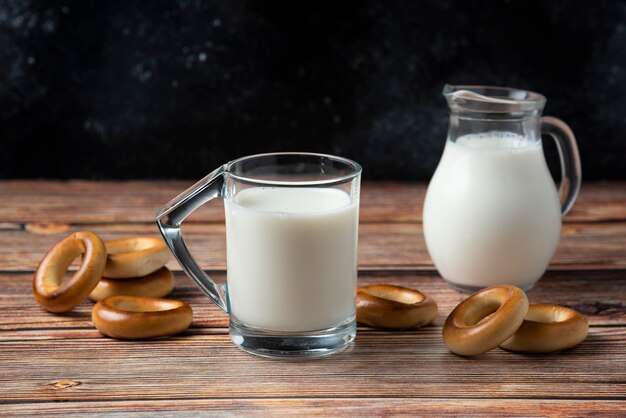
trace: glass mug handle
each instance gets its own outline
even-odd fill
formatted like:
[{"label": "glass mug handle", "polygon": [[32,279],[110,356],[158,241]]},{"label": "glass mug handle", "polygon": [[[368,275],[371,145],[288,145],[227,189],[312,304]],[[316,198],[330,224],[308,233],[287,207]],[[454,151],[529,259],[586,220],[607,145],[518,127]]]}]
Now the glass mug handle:
[{"label": "glass mug handle", "polygon": [[580,191],[582,175],[581,170],[581,163],[578,149],[574,134],[566,123],[557,118],[547,116],[541,118],[541,133],[551,136],[555,140],[559,154],[561,166],[561,182],[559,188],[559,192],[561,204],[561,210],[563,217],[571,209]]},{"label": "glass mug handle", "polygon": [[189,251],[184,241],[180,225],[192,212],[205,203],[217,197],[223,197],[224,175],[224,165],[211,173],[183,192],[163,207],[157,211],[157,223],[163,237],[184,271],[196,282],[206,295],[210,297],[223,311],[228,312],[228,306],[225,288],[211,279],[200,267]]}]

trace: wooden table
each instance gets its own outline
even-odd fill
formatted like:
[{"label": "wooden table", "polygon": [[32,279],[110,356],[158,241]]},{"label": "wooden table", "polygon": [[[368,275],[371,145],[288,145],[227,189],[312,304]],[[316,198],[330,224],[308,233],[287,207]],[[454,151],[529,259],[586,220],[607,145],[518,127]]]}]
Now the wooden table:
[{"label": "wooden table", "polygon": [[[200,293],[173,260],[168,266],[176,271],[176,288],[171,297],[188,301],[194,309],[194,324],[185,334],[167,339],[136,342],[118,341],[102,337],[93,327],[90,316],[92,302],[85,301],[71,313],[56,315],[45,312],[31,298],[31,278],[38,261],[55,242],[70,231],[91,229],[106,239],[137,234],[158,234],[153,218],[155,210],[187,186],[187,182],[131,182],[117,183],[6,181],[0,184],[0,415],[36,412],[47,415],[75,413],[148,413],[171,411],[247,414],[385,415],[392,414],[429,415],[457,414],[520,415],[626,415],[626,183],[585,184],[581,196],[564,224],[560,246],[548,273],[528,295],[532,302],[552,302],[572,307],[587,315],[591,325],[589,338],[575,349],[556,355],[517,355],[498,349],[473,359],[452,355],[442,343],[441,326],[447,315],[465,296],[446,287],[437,274],[425,249],[420,222],[424,185],[367,182],[362,188],[359,284],[390,283],[418,288],[434,297],[441,309],[434,325],[410,332],[384,332],[360,327],[355,343],[348,351],[319,360],[291,362],[261,359],[238,350],[227,337],[227,316]],[[225,239],[222,208],[220,201],[205,206],[184,224],[190,246],[204,268],[223,278],[225,265]]]}]

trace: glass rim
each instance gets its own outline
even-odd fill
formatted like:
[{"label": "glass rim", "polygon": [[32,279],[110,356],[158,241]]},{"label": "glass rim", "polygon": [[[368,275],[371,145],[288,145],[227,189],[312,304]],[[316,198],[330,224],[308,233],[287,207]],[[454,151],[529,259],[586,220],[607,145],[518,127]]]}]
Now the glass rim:
[{"label": "glass rim", "polygon": [[[305,152],[275,152],[273,153],[264,153],[245,156],[231,161],[226,164],[224,171],[228,176],[243,182],[268,186],[284,186],[288,187],[299,186],[303,187],[316,186],[329,186],[344,183],[358,177],[362,171],[362,166],[358,163],[347,158],[329,154]],[[236,164],[251,160],[269,157],[278,157],[280,156],[288,156],[295,157],[299,156],[324,158],[346,165],[351,172],[347,174],[339,175],[322,180],[289,181],[281,180],[271,180],[256,178],[251,176],[236,174],[230,170]]]},{"label": "glass rim", "polygon": [[518,88],[483,85],[456,85],[446,84],[443,89],[442,93],[448,101],[451,108],[466,111],[474,111],[490,113],[542,110],[546,102],[545,96],[532,91]]}]

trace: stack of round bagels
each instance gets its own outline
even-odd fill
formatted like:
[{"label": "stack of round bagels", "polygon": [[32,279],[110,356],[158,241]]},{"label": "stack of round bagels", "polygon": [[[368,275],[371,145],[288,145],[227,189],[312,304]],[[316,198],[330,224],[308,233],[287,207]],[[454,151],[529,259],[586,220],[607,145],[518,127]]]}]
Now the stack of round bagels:
[{"label": "stack of round bagels", "polygon": [[[87,297],[96,303],[92,311],[92,318],[95,326],[102,334],[115,338],[129,339],[158,337],[182,332],[191,324],[192,312],[190,305],[180,301],[161,299],[170,293],[174,286],[174,278],[170,270],[165,267],[171,254],[162,238],[143,236],[112,240],[104,242],[98,235],[87,231],[80,231],[69,235],[57,243],[42,259],[33,278],[33,294],[37,302],[46,310],[57,313],[70,311]],[[62,281],[74,259],[81,255],[82,259],[81,265],[69,280]]]},{"label": "stack of round bagels", "polygon": [[[584,340],[588,333],[588,324],[586,318],[572,309],[556,305],[540,304],[529,304],[526,294],[519,288],[509,285],[497,285],[482,290],[470,296],[462,302],[450,313],[443,327],[443,339],[450,351],[460,355],[469,356],[481,354],[499,346],[510,351],[534,353],[547,353],[565,350],[574,347]],[[407,329],[420,327],[429,323],[435,318],[437,311],[437,304],[426,295],[416,290],[390,285],[373,285],[359,288],[357,292],[357,321],[363,324],[379,328],[394,329]]]}]

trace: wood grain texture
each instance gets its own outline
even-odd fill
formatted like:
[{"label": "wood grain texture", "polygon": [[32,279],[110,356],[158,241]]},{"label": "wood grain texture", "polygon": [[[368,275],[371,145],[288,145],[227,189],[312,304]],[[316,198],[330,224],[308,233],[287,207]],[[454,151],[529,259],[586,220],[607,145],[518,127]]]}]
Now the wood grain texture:
[{"label": "wood grain texture", "polygon": [[[144,223],[154,223],[155,211],[193,184],[193,181],[150,182],[142,181],[119,182],[49,181],[0,181],[0,202],[6,202],[0,206],[0,221],[19,223],[54,223],[59,224],[121,222]],[[416,221],[421,217],[421,210],[425,189],[424,185],[381,182],[363,183],[361,197],[361,221],[395,222]],[[218,199],[197,210],[187,222],[224,222],[223,204]]]},{"label": "wood grain texture", "polygon": [[[69,313],[51,314],[39,307],[31,296],[31,274],[17,273],[5,273],[0,275],[0,341],[45,338],[78,338],[97,335],[91,322],[90,314],[93,303],[87,300]],[[626,271],[592,271],[588,272],[549,272],[528,294],[532,303],[553,303],[571,307],[586,315],[592,326],[617,325],[626,325]],[[449,312],[467,295],[448,288],[436,273],[416,271],[392,271],[376,272],[364,271],[359,274],[359,285],[388,283],[415,288],[427,293],[438,303],[439,312],[434,325],[442,325]],[[227,332],[223,328],[228,326],[227,316],[202,293],[182,272],[177,272],[175,291],[169,297],[190,303],[194,311],[193,328],[212,328],[211,332]],[[225,280],[224,272],[212,272],[210,276],[220,281]],[[75,331],[85,329],[86,334]]]},{"label": "wood grain texture", "polygon": [[[571,415],[625,416],[626,412],[626,203],[626,183],[585,184],[580,199],[566,219],[559,248],[547,275],[528,294],[531,302],[561,304],[579,310],[588,316],[591,325],[589,338],[575,349],[553,355],[518,355],[498,349],[469,360],[449,353],[441,339],[441,326],[448,313],[466,296],[446,287],[435,272],[425,247],[420,222],[425,186],[390,183],[364,183],[362,191],[359,285],[389,283],[417,288],[431,295],[439,304],[439,314],[433,325],[415,331],[387,332],[359,326],[357,339],[348,351],[321,360],[289,362],[264,360],[238,350],[227,336],[227,316],[208,300],[172,261],[169,265],[176,270],[176,288],[171,297],[189,302],[194,310],[194,323],[184,334],[172,338],[135,342],[123,342],[102,337],[90,322],[91,303],[86,301],[70,313],[55,315],[44,311],[31,299],[31,275],[42,255],[59,239],[74,230],[91,229],[107,239],[139,234],[157,234],[153,211],[188,186],[189,182],[62,182],[6,181],[0,183],[0,416],[38,413],[48,416],[92,413],[152,416],[158,413],[197,416],[199,411],[209,415],[331,415],[335,416],[428,415],[552,416]],[[200,262],[217,280],[225,280],[225,243],[222,208],[220,203],[204,207],[183,226],[190,246]]]},{"label": "wood grain texture", "polygon": [[604,417],[626,415],[626,401],[586,400],[544,400],[526,399],[522,401],[494,399],[484,400],[474,400],[470,399],[456,400],[413,398],[341,398],[331,397],[319,399],[296,399],[284,398],[262,399],[223,399],[139,401],[74,402],[68,403],[45,402],[33,404],[22,404],[4,405],[0,416],[9,416],[39,414],[50,417],[62,416],[102,414],[119,414],[125,417],[174,415],[178,417],[219,416],[346,416],[350,417],[407,415],[408,416],[462,416],[466,417],[497,416],[527,417],[546,416],[587,416],[594,415]]},{"label": "wood grain texture", "polygon": [[[134,222],[153,223],[155,211],[191,185],[195,181],[161,181],[157,182],[141,181],[118,182],[54,181],[13,181],[0,181],[0,220],[4,222],[23,223],[50,223],[71,224],[75,223]],[[426,189],[426,184],[378,182],[364,182],[362,186],[360,218],[362,222],[421,222],[421,210]],[[566,222],[585,222],[626,220],[626,182],[585,183],[576,204],[566,218]],[[221,222],[224,216],[221,202],[216,202],[200,208],[188,221]]]},{"label": "wood grain texture", "polygon": [[[614,222],[610,223],[576,223],[564,224],[560,242],[550,268],[555,269],[626,269],[626,222]],[[434,269],[424,241],[421,225],[412,223],[366,223],[359,226],[359,268],[375,269],[402,268],[409,269]],[[71,226],[59,232],[41,234],[26,230],[0,230],[0,271],[34,271],[41,258],[56,242],[71,232],[78,230],[87,230],[99,233],[105,240],[140,234],[159,234],[156,224],[82,224]],[[204,269],[213,270],[225,269],[226,255],[225,226],[221,224],[193,223],[183,225],[183,230],[188,244],[199,263]],[[180,266],[172,259],[167,266],[174,270],[180,270]]]},{"label": "wood grain texture", "polygon": [[450,353],[443,343],[439,326],[410,332],[375,332],[359,333],[354,343],[347,351],[322,359],[307,361],[279,361],[260,358],[243,352],[235,347],[227,335],[189,333],[166,339],[146,341],[120,341],[97,337],[46,340],[8,341],[0,343],[0,362],[3,370],[0,379],[0,397],[6,402],[17,402],[31,399],[55,401],[80,400],[299,397],[389,397],[504,398],[569,398],[624,400],[626,391],[626,328],[593,327],[586,341],[573,349],[557,355],[520,355],[497,349],[469,360]]}]

